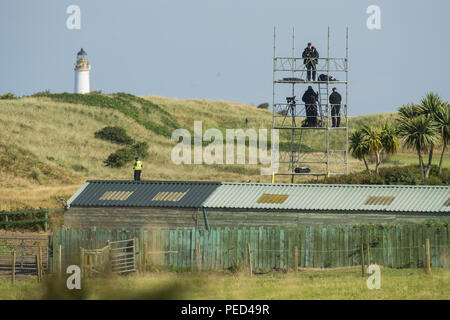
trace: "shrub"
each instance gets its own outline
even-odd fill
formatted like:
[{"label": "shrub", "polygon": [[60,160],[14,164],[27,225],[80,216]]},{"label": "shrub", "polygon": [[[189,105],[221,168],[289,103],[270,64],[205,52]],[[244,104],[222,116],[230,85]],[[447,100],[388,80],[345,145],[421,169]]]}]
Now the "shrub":
[{"label": "shrub", "polygon": [[131,152],[132,152],[137,156],[143,158],[147,157],[148,155],[148,143],[146,142],[139,142],[131,146]]},{"label": "shrub", "polygon": [[0,100],[7,100],[15,99],[19,98],[17,97],[12,93],[7,93],[5,94],[4,94],[0,96]]},{"label": "shrub", "polygon": [[95,138],[96,138],[108,141],[119,144],[123,144],[126,145],[131,144],[135,141],[126,133],[126,130],[120,127],[104,127],[104,128],[94,133]]},{"label": "shrub", "polygon": [[[433,166],[430,173],[430,178],[427,180],[423,180],[420,167],[416,165],[411,165],[409,166],[395,167],[381,168],[378,175],[372,172],[362,172],[352,173],[347,175],[327,178],[320,180],[319,183],[338,184],[375,184],[398,185],[450,185],[450,170],[446,168],[443,171],[441,175],[438,175],[438,166]],[[313,180],[309,183],[316,183],[319,181]]]},{"label": "shrub", "polygon": [[269,103],[263,103],[259,105],[256,107],[259,109],[268,109],[269,107]]},{"label": "shrub", "polygon": [[50,90],[44,90],[46,91],[41,91],[36,93],[31,96],[33,97],[50,97],[51,95],[51,94]]},{"label": "shrub", "polygon": [[105,165],[111,167],[115,168],[119,168],[124,166],[129,162],[133,160],[133,154],[131,153],[129,148],[121,148],[108,156],[108,158],[104,161]]},{"label": "shrub", "polygon": [[278,114],[282,116],[287,116],[288,114],[288,110],[281,110],[277,112],[279,113]]},{"label": "shrub", "polygon": [[107,159],[104,161],[105,165],[111,167],[115,168],[119,168],[124,166],[134,160],[136,156],[141,158],[145,158],[148,154],[148,144],[145,142],[139,142],[134,145],[122,148],[109,155]]},{"label": "shrub", "polygon": [[33,168],[31,171],[30,176],[32,179],[39,183],[41,183],[42,176],[42,172],[38,169],[40,168]]},{"label": "shrub", "polygon": [[72,169],[77,172],[81,172],[88,173],[88,169],[85,167],[79,164],[74,164],[76,165],[72,165]]}]

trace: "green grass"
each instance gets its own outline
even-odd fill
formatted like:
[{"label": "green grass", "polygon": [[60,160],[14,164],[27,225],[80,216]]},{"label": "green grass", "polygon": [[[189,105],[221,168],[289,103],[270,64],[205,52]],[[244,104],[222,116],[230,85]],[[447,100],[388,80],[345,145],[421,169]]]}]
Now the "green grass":
[{"label": "green grass", "polygon": [[[417,156],[410,154],[399,154],[395,155],[392,155],[390,160],[402,165],[418,165],[419,161],[418,160],[418,156]],[[440,157],[442,150],[436,150],[439,152],[435,152],[433,158],[432,164],[437,166],[439,165]],[[443,168],[450,168],[450,157],[448,153],[447,151],[447,153],[444,157],[443,162]],[[425,161],[428,161],[427,157]]]},{"label": "green grass", "polygon": [[376,126],[380,127],[387,122],[395,126],[396,113],[388,112],[390,113],[380,113],[365,115],[357,116],[353,116],[349,117],[349,134],[359,129],[364,126]]},{"label": "green grass", "polygon": [[295,300],[308,299],[400,299],[404,300],[417,299],[450,299],[450,269],[432,269],[432,275],[425,275],[422,269],[381,269],[381,290],[369,290],[366,285],[367,276],[362,277],[359,266],[350,268],[322,270],[302,270],[297,274],[272,272],[260,275],[255,275],[251,278],[244,274],[216,273],[204,273],[200,275],[184,273],[151,273],[141,276],[118,277],[95,279],[82,283],[82,290],[77,292],[64,289],[65,282],[54,281],[41,284],[30,282],[19,282],[14,287],[7,280],[0,281],[0,299],[160,299],[197,299],[201,300],[216,299],[260,299],[264,300],[279,299],[291,299]]},{"label": "green grass", "polygon": [[142,98],[122,92],[110,95],[105,95],[93,92],[93,93],[84,95],[69,93],[53,94],[45,92],[35,94],[34,97],[44,97],[49,98],[54,101],[93,106],[116,110],[139,123],[147,129],[164,136],[170,138],[173,130],[179,127],[179,125],[169,112],[160,106]]}]

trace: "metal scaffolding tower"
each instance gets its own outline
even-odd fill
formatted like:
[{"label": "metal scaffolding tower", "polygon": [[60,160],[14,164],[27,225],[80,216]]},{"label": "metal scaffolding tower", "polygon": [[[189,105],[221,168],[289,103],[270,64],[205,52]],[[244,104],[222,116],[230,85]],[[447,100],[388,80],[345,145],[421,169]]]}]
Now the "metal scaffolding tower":
[{"label": "metal scaffolding tower", "polygon": [[[292,184],[296,175],[326,176],[348,174],[348,38],[348,26],[346,30],[346,45],[345,58],[338,58],[330,57],[330,29],[328,26],[327,58],[319,58],[316,66],[317,76],[323,74],[327,77],[323,81],[315,80],[307,80],[307,71],[303,56],[297,57],[295,50],[295,32],[293,28],[292,39],[292,57],[276,56],[276,28],[274,28],[273,67],[273,129],[279,129],[280,145],[279,149],[278,170],[274,175],[290,175]],[[332,111],[336,112],[337,107],[330,104],[329,97],[334,86],[342,96],[342,100],[340,108],[340,126],[333,126]],[[317,104],[315,106],[303,104],[301,98],[307,86],[312,86],[314,91],[317,87]],[[306,115],[306,107],[311,108],[317,116]],[[307,121],[313,117],[313,121]]]}]

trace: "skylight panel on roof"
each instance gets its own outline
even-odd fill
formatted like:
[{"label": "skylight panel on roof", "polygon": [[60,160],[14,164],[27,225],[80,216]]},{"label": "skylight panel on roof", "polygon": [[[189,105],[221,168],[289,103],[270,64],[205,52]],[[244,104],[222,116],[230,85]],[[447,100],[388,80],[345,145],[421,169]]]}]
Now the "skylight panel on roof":
[{"label": "skylight panel on roof", "polygon": [[107,191],[98,199],[101,200],[107,200],[124,201],[128,199],[134,192],[135,191]]},{"label": "skylight panel on roof", "polygon": [[152,201],[156,201],[173,202],[177,202],[181,200],[188,192],[190,190],[188,190],[184,192],[159,192],[153,197]]},{"label": "skylight panel on roof", "polygon": [[257,202],[259,204],[281,204],[285,202],[288,197],[288,195],[284,194],[263,194],[259,199]]},{"label": "skylight panel on roof", "polygon": [[393,196],[369,196],[365,203],[363,204],[368,205],[390,205],[393,201],[396,198]]}]

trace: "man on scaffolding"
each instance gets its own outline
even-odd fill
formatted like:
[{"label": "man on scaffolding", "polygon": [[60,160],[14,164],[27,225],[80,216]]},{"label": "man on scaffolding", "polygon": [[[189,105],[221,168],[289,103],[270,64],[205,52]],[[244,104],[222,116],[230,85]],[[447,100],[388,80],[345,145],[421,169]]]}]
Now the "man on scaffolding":
[{"label": "man on scaffolding", "polygon": [[318,112],[316,103],[318,99],[318,94],[313,90],[312,86],[308,86],[308,88],[303,95],[302,100],[305,104],[306,118],[306,120],[303,126],[304,127],[317,127],[317,118]]},{"label": "man on scaffolding", "polygon": [[316,78],[316,65],[318,62],[319,54],[315,47],[311,45],[313,44],[308,42],[308,46],[304,49],[302,56],[304,59],[304,63],[306,67],[307,71],[307,80],[311,82],[311,72],[312,74],[312,78],[314,82]]}]

